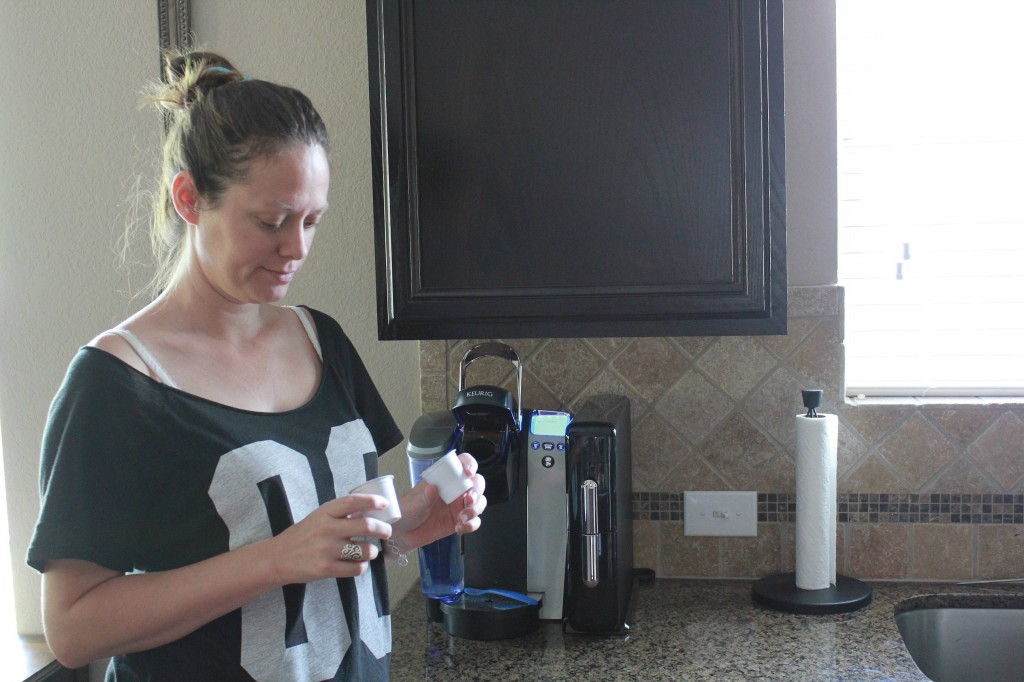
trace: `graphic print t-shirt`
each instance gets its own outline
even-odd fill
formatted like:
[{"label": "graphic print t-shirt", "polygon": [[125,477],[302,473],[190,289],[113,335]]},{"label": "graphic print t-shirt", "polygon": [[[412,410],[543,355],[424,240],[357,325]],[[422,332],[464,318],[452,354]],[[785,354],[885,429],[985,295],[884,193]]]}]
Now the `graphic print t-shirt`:
[{"label": "graphic print t-shirt", "polygon": [[[324,358],[322,382],[315,396],[304,406],[284,413],[259,413],[223,406],[154,381],[101,350],[86,346],[76,355],[54,400],[43,441],[41,473],[42,511],[28,552],[28,563],[39,571],[50,558],[82,559],[122,572],[162,571],[188,565],[279,533],[327,501],[346,494],[354,486],[377,475],[377,457],[403,439],[349,340],[332,318],[311,310]],[[387,583],[381,556],[362,577],[286,586],[273,590],[177,641],[146,651],[113,658],[107,680],[254,680],[270,682],[334,680],[388,680],[391,640]]]}]

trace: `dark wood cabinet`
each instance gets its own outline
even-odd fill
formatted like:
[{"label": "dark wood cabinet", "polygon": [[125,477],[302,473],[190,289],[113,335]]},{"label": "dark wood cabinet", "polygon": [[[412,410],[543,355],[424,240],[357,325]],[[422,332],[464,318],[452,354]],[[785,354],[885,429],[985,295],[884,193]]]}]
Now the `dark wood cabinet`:
[{"label": "dark wood cabinet", "polygon": [[782,16],[782,0],[367,0],[379,337],[385,339],[723,335],[785,333],[786,306]]}]

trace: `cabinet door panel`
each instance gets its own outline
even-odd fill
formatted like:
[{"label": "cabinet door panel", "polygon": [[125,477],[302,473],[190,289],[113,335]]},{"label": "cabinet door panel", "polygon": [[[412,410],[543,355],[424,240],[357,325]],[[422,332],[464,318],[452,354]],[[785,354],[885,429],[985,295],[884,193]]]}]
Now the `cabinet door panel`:
[{"label": "cabinet door panel", "polygon": [[782,112],[781,3],[776,0],[480,0],[471,2],[367,0],[373,133],[379,324],[380,338],[430,338],[783,333],[785,329],[785,251]]}]

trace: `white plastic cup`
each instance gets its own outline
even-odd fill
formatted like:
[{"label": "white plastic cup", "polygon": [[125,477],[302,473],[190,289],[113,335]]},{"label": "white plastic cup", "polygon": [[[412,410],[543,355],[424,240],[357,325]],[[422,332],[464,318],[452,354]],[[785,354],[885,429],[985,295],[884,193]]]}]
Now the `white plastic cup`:
[{"label": "white plastic cup", "polygon": [[454,450],[450,450],[447,454],[440,458],[422,473],[421,478],[437,487],[441,496],[445,503],[450,504],[473,486],[473,481],[466,473],[461,461],[457,456]]},{"label": "white plastic cup", "polygon": [[373,494],[385,497],[388,501],[388,507],[382,510],[372,510],[363,512],[363,516],[375,518],[390,524],[397,522],[401,517],[401,512],[394,483],[394,475],[384,475],[360,484],[351,489],[350,494]]}]

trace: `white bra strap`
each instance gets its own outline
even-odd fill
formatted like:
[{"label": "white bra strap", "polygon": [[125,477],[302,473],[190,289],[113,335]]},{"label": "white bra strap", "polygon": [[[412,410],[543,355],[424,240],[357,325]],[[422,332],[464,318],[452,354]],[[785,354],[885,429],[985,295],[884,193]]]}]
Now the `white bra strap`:
[{"label": "white bra strap", "polygon": [[291,310],[297,315],[305,330],[321,362],[323,361],[323,356],[322,351],[315,328],[306,311],[297,306],[283,306]]},{"label": "white bra strap", "polygon": [[134,334],[126,329],[119,328],[115,328],[108,331],[122,337],[131,347],[151,372],[159,381],[168,386],[174,388],[179,388],[155,358]]}]

